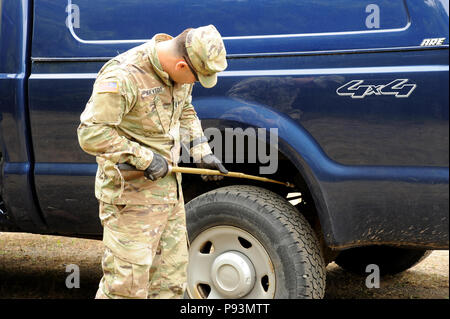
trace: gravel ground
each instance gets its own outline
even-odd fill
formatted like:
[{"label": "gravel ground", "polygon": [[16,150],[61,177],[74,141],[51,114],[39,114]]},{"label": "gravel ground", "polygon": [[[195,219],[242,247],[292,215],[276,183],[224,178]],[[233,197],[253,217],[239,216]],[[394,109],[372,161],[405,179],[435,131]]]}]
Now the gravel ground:
[{"label": "gravel ground", "polygon": [[[20,233],[0,233],[0,299],[21,298],[66,299],[82,299],[94,297],[102,272],[100,263],[103,248],[102,241],[55,236],[48,236]],[[449,253],[447,249],[443,251],[435,251],[421,263],[399,275],[382,277],[380,283],[380,288],[367,289],[365,285],[365,278],[344,272],[340,267],[333,263],[327,266],[327,280],[326,299],[449,299]],[[65,286],[66,279],[72,272],[66,272],[66,267],[71,264],[79,266],[80,276],[80,287],[69,289]]]}]

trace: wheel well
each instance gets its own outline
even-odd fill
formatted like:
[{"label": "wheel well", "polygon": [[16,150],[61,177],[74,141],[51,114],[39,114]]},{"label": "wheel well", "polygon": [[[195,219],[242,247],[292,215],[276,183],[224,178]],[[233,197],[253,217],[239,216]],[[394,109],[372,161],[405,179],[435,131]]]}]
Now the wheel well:
[{"label": "wheel well", "polygon": [[[289,200],[306,219],[313,229],[321,244],[323,254],[326,262],[331,262],[338,253],[333,251],[326,245],[314,199],[310,191],[304,178],[292,162],[280,152],[278,152],[278,169],[274,174],[268,175],[261,175],[258,169],[262,166],[266,166],[268,164],[256,163],[224,163],[225,167],[230,171],[241,172],[252,175],[259,175],[276,180],[293,183],[295,187],[293,190],[285,186],[267,182],[262,182],[248,179],[228,178],[226,177],[220,181],[216,181],[204,182],[199,175],[183,174],[183,190],[184,198],[186,203],[198,196],[217,188],[234,185],[252,185],[262,187],[276,193]],[[287,198],[288,194],[301,193],[300,197]],[[195,164],[183,164],[183,166],[188,166],[195,167]]]},{"label": "wheel well", "polygon": [[[304,179],[295,166],[280,152],[278,152],[278,169],[274,174],[266,175],[260,173],[260,168],[266,164],[258,163],[224,163],[224,165],[229,171],[240,172],[251,175],[261,176],[284,182],[288,182],[295,185],[294,190],[285,186],[273,183],[252,180],[250,179],[225,177],[222,181],[204,182],[198,175],[188,174],[183,174],[183,190],[185,203],[196,197],[211,190],[221,187],[232,185],[254,185],[266,188],[286,198],[287,193],[300,192],[302,199],[301,206],[315,210],[314,202],[310,192]],[[195,167],[195,164],[183,164],[183,166],[191,167]]]}]

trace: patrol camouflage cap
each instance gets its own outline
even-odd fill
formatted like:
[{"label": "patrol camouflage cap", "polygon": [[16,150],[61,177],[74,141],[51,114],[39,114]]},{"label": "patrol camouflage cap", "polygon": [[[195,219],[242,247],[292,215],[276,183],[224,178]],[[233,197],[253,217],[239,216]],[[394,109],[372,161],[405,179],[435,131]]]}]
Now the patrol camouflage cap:
[{"label": "patrol camouflage cap", "polygon": [[227,65],[225,47],[220,34],[213,25],[209,25],[190,30],[187,35],[185,45],[190,60],[196,72],[200,82],[205,88],[210,88],[216,85],[217,81],[217,72],[220,72],[226,69]]}]

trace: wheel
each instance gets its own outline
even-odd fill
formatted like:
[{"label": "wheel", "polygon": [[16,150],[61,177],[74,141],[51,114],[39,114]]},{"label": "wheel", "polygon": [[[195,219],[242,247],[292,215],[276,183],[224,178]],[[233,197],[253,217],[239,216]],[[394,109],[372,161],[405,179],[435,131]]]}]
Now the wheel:
[{"label": "wheel", "polygon": [[358,274],[364,275],[367,265],[374,264],[379,267],[381,275],[397,274],[410,268],[417,264],[427,257],[433,250],[424,250],[401,248],[385,246],[369,246],[367,247],[362,247],[354,248],[342,251],[336,258],[335,263],[345,270]]},{"label": "wheel", "polygon": [[233,298],[322,298],[324,294],[326,271],[318,240],[307,221],[292,205],[279,195],[260,187],[239,185],[220,188],[204,194],[190,201],[186,206],[187,225],[190,244],[187,291],[190,298],[208,298],[212,299]]}]

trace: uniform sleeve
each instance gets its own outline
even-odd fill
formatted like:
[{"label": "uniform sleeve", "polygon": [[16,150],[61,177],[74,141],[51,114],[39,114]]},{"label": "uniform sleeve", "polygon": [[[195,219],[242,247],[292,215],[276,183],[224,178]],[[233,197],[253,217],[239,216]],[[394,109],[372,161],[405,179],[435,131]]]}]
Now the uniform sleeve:
[{"label": "uniform sleeve", "polygon": [[[201,158],[208,154],[211,154],[212,152],[207,139],[204,135],[202,127],[199,119],[193,105],[191,103],[192,99],[191,92],[189,92],[189,96],[185,104],[184,104],[180,118],[180,126],[181,142],[186,145],[190,145],[190,153],[194,160],[194,162],[199,162]],[[190,90],[192,92],[192,86]]]},{"label": "uniform sleeve", "polygon": [[136,102],[138,89],[130,78],[120,74],[107,74],[97,78],[94,84],[93,92],[80,118],[81,122],[77,130],[79,143],[82,149],[91,155],[98,156],[116,163],[128,163],[140,170],[145,170],[150,164],[153,158],[153,152],[149,149],[120,135],[117,130],[117,126],[121,123],[123,116],[128,113]]}]

